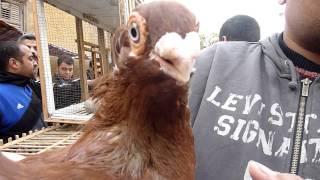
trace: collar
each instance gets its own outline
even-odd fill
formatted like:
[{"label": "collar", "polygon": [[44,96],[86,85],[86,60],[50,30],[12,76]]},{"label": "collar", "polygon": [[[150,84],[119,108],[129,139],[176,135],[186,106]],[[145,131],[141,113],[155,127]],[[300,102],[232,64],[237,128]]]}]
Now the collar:
[{"label": "collar", "polygon": [[27,77],[23,76],[8,72],[2,71],[0,71],[0,83],[5,83],[12,84],[23,87],[29,84],[31,79]]},{"label": "collar", "polygon": [[311,61],[300,54],[294,51],[288,47],[285,43],[283,39],[283,34],[282,32],[279,38],[279,43],[280,47],[284,53],[292,62],[297,68],[302,69],[305,71],[316,73],[320,74],[320,65],[317,64]]}]

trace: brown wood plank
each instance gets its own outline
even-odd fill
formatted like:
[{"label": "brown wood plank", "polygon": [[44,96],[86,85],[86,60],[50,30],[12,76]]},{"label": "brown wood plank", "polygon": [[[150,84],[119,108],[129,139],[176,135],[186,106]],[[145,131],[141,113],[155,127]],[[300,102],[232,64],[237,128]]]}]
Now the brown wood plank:
[{"label": "brown wood plank", "polygon": [[58,125],[53,128],[49,128],[33,133],[30,135],[20,138],[17,140],[13,141],[9,144],[4,144],[7,146],[3,146],[1,150],[5,152],[11,152],[16,153],[27,156],[40,153],[47,151],[59,149],[64,148],[74,143],[81,136],[82,132],[82,125],[68,125]]},{"label": "brown wood plank", "polygon": [[50,130],[58,128],[60,126],[55,126],[57,127],[51,127],[44,129],[41,130],[33,133],[30,135],[23,137],[20,138],[14,141],[9,142],[1,146],[0,145],[0,150],[4,148],[8,147],[14,144],[16,144],[25,140],[29,139],[38,135],[44,132],[50,131]]},{"label": "brown wood plank", "polygon": [[76,17],[76,28],[78,49],[79,61],[80,79],[82,96],[82,100],[84,100],[88,99],[89,95],[89,93],[87,83],[87,79],[85,65],[85,58],[84,45],[83,28],[82,21],[81,19]]},{"label": "brown wood plank", "polygon": [[88,120],[80,120],[82,121],[77,120],[61,119],[54,118],[50,118],[45,121],[47,122],[61,123],[76,124],[86,124]]},{"label": "brown wood plank", "polygon": [[96,52],[92,52],[91,54],[92,58],[92,65],[94,74],[94,78],[98,78],[99,76],[98,68],[97,64],[97,60],[98,62],[96,55],[97,57],[97,53]]},{"label": "brown wood plank", "polygon": [[74,133],[68,137],[67,137],[63,139],[48,147],[38,152],[39,153],[41,153],[53,148],[54,147],[60,144],[61,143],[62,143],[68,139],[69,138],[77,135],[78,134],[80,133],[78,132],[76,132]]},{"label": "brown wood plank", "polygon": [[24,144],[18,144],[13,146],[12,146],[9,148],[4,149],[2,150],[11,149],[20,149],[35,148],[44,148],[48,146],[44,145],[38,145],[34,144],[32,145],[26,144],[28,145]]},{"label": "brown wood plank", "polygon": [[110,72],[111,70],[110,64],[109,64],[107,56],[108,55],[106,49],[105,45],[105,41],[104,30],[100,28],[97,29],[98,33],[98,40],[100,55],[100,60],[102,68],[102,74],[104,75]]},{"label": "brown wood plank", "polygon": [[39,29],[40,25],[38,19],[39,16],[36,1],[38,0],[32,0],[33,15],[34,23],[35,34],[37,47],[38,56],[39,62],[38,60],[39,69],[39,73],[41,85],[42,104],[42,108],[44,119],[48,119],[49,117],[48,109],[47,104],[47,100],[46,85],[45,81],[46,82],[44,74],[45,74],[44,68],[44,64],[42,60],[43,59],[42,54],[42,50],[40,42],[40,33]]}]

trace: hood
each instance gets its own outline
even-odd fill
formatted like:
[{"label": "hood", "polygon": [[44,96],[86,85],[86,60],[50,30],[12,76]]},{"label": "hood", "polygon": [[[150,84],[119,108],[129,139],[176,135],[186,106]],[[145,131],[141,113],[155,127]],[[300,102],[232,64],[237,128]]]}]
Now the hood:
[{"label": "hood", "polygon": [[21,87],[25,86],[30,83],[30,78],[23,76],[15,74],[8,72],[0,71],[0,83],[4,83],[13,84],[19,86],[23,86]]},{"label": "hood", "polygon": [[272,60],[276,67],[279,71],[280,75],[280,77],[285,78],[291,80],[288,86],[292,89],[296,89],[298,86],[298,80],[297,76],[298,76],[294,66],[291,60],[287,57],[286,56],[282,50],[279,44],[279,38],[282,34],[275,34],[259,42],[261,44],[263,53]]}]

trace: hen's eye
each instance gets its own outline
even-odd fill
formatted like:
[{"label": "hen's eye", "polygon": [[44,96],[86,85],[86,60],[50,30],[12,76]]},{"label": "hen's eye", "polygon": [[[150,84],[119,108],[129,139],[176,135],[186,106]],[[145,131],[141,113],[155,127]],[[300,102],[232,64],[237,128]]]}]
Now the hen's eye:
[{"label": "hen's eye", "polygon": [[129,29],[129,35],[133,42],[138,43],[140,38],[140,34],[138,25],[135,23],[133,23]]}]

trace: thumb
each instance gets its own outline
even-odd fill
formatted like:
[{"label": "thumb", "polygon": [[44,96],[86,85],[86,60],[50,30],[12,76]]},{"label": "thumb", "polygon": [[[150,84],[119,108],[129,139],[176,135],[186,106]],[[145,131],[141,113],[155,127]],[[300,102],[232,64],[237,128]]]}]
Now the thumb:
[{"label": "thumb", "polygon": [[252,161],[251,161],[248,163],[250,176],[251,176],[253,180],[303,180],[302,178],[296,175],[292,174],[285,173],[281,173],[274,171],[273,171],[267,167],[259,163]]},{"label": "thumb", "polygon": [[270,177],[274,176],[278,173],[274,171],[273,171],[267,167],[257,162],[253,161],[249,161],[249,164],[248,162],[250,176],[255,180],[265,180],[270,179]]}]

